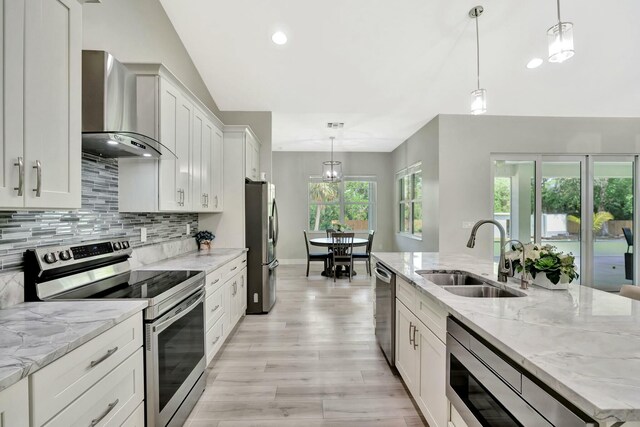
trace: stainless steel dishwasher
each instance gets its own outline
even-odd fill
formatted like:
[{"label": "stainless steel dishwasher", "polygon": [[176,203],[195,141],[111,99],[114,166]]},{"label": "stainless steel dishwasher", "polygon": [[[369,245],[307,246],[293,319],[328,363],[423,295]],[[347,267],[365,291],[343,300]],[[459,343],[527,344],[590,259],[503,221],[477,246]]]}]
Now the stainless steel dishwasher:
[{"label": "stainless steel dishwasher", "polygon": [[395,303],[396,293],[395,286],[396,278],[395,274],[388,269],[381,263],[377,262],[374,271],[376,278],[376,284],[375,288],[376,296],[376,302],[375,329],[377,341],[383,352],[390,366],[395,369]]},{"label": "stainless steel dishwasher", "polygon": [[455,319],[448,317],[447,322],[447,380],[446,393],[447,397],[469,427],[598,427],[597,423],[535,379],[522,368],[496,350]]}]

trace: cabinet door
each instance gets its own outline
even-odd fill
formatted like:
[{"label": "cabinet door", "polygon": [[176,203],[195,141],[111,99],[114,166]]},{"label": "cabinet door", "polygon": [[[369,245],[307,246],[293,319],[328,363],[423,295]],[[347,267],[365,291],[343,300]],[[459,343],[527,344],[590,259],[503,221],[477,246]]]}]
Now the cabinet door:
[{"label": "cabinet door", "polygon": [[415,331],[418,322],[415,316],[400,301],[396,299],[396,366],[398,370],[412,394],[416,396],[419,390],[419,371],[418,367],[419,362],[418,353],[414,344],[414,337],[418,337]]},{"label": "cabinet door", "polygon": [[160,80],[160,142],[171,150],[178,158],[163,157],[160,161],[159,210],[179,211],[191,209],[190,177],[191,169],[192,122],[194,106],[172,84],[165,79]]},{"label": "cabinet door", "polygon": [[238,310],[237,312],[238,320],[245,314],[247,306],[247,289],[246,282],[247,282],[246,278],[247,274],[246,273],[246,269],[243,269],[238,275],[238,287],[237,302]]},{"label": "cabinet door", "polygon": [[248,135],[245,135],[245,176],[250,179],[253,179],[254,175],[253,174],[254,163],[253,159],[254,153],[252,140],[250,139]]},{"label": "cabinet door", "polygon": [[210,120],[205,119],[203,126],[203,134],[201,152],[201,171],[200,180],[202,203],[203,211],[210,212],[214,210],[214,201],[212,194],[212,171],[214,136],[214,127]]},{"label": "cabinet door", "polygon": [[24,378],[19,382],[0,392],[0,427],[29,427],[29,402],[28,379]]},{"label": "cabinet door", "polygon": [[422,322],[418,322],[418,331],[417,335],[418,345],[420,373],[419,394],[416,399],[429,425],[433,427],[447,427],[447,412],[448,401],[445,394],[446,380],[446,347]]},{"label": "cabinet door", "polygon": [[211,195],[210,206],[214,212],[223,212],[224,194],[223,190],[224,186],[224,174],[223,163],[224,149],[223,134],[221,130],[213,126],[212,163]]},{"label": "cabinet door", "polygon": [[0,0],[0,36],[2,40],[0,44],[0,186],[0,206],[8,208],[19,208],[24,206],[24,194],[26,190],[24,179],[20,190],[20,161],[25,168],[23,136],[23,96],[22,92],[23,84],[23,49],[24,37],[23,33],[24,1],[18,0]]},{"label": "cabinet door", "polygon": [[193,211],[205,211],[205,201],[203,185],[203,174],[206,174],[205,168],[206,166],[203,158],[205,118],[203,113],[196,108],[194,112],[193,123],[192,156],[191,160],[192,168],[192,199],[193,203],[192,207]]},{"label": "cabinet door", "polygon": [[79,208],[81,203],[81,71],[82,27],[81,4],[76,0],[30,0],[25,2],[24,93],[25,196],[25,206],[37,208]]},{"label": "cabinet door", "polygon": [[238,319],[239,308],[238,303],[238,292],[239,288],[238,281],[238,276],[233,276],[229,281],[229,328],[232,329],[235,325]]}]

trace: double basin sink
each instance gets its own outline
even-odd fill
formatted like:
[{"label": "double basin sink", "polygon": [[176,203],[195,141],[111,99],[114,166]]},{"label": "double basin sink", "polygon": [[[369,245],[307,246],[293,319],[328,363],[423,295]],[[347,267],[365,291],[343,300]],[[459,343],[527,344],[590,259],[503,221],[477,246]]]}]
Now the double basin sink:
[{"label": "double basin sink", "polygon": [[480,298],[499,298],[522,297],[527,295],[512,288],[502,287],[464,271],[439,271],[425,270],[415,272],[427,280],[441,287],[449,292],[463,297]]}]

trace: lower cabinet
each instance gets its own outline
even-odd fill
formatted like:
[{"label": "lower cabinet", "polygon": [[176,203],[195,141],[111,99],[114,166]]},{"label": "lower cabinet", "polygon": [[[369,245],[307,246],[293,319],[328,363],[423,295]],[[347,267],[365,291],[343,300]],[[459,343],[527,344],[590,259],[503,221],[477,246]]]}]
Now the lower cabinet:
[{"label": "lower cabinet", "polygon": [[396,366],[406,385],[418,405],[430,427],[447,427],[448,419],[448,403],[445,392],[446,378],[446,345],[401,301],[396,298]]},{"label": "lower cabinet", "polygon": [[205,308],[206,316],[205,320],[206,330],[206,360],[208,364],[212,361],[235,326],[245,313],[247,306],[246,253],[233,260],[207,275],[206,282],[206,299]]},{"label": "lower cabinet", "polygon": [[0,427],[29,427],[29,402],[28,379],[25,378],[4,390],[0,391]]}]

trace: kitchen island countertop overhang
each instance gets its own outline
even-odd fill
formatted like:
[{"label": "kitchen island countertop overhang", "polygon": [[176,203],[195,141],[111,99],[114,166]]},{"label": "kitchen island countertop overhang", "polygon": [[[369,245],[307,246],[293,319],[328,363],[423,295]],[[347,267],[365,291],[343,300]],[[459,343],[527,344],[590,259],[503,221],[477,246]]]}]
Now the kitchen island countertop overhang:
[{"label": "kitchen island countertop overhang", "polygon": [[[464,270],[496,282],[495,263],[462,254],[450,254],[409,252],[387,253],[378,252],[371,255],[440,305],[483,338],[553,390],[590,416],[601,422],[640,421],[640,302],[576,284],[570,285],[569,291],[554,291],[530,286],[523,298],[471,298],[454,295],[416,273],[422,270]],[[519,288],[519,281],[512,279],[505,285],[515,289]]]}]

